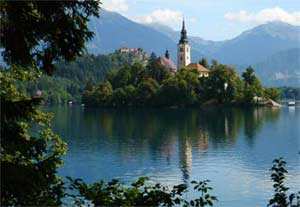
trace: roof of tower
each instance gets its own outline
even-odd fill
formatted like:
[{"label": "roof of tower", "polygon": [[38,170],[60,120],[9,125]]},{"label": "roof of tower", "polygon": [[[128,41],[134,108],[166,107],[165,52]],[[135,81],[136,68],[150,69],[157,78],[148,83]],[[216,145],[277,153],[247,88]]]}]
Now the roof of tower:
[{"label": "roof of tower", "polygon": [[181,36],[179,42],[181,44],[188,43],[187,32],[185,28],[185,22],[183,18],[182,30],[181,31]]}]

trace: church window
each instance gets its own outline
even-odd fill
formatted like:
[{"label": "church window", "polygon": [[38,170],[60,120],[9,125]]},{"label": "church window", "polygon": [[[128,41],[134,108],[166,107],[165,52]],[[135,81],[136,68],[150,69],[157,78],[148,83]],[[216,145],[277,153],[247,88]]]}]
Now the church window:
[{"label": "church window", "polygon": [[183,48],[180,48],[180,52],[183,52],[184,51]]},{"label": "church window", "polygon": [[186,52],[189,52],[189,48],[185,49],[188,51]]},{"label": "church window", "polygon": [[181,62],[183,59],[183,57],[181,55],[180,58]]}]

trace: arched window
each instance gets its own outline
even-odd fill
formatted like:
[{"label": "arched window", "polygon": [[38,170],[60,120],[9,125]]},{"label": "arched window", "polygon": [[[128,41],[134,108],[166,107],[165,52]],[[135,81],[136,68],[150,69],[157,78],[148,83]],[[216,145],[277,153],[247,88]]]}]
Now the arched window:
[{"label": "arched window", "polygon": [[180,48],[180,52],[184,52],[184,49],[182,48]]},{"label": "arched window", "polygon": [[189,48],[187,47],[186,51],[189,52]]}]

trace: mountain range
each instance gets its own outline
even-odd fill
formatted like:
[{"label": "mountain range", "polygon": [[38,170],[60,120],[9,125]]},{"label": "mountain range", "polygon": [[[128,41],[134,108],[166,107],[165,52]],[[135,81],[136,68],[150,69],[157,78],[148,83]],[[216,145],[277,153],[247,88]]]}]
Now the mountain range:
[{"label": "mountain range", "polygon": [[[270,22],[246,31],[232,39],[223,41],[215,41],[205,40],[199,37],[189,36],[189,42],[191,47],[192,61],[196,62],[203,57],[209,60],[215,59],[222,63],[235,66],[240,73],[243,70],[249,65],[255,66],[257,74],[262,80],[265,85],[270,85],[277,86],[281,85],[298,86],[300,78],[300,65],[299,61],[300,37],[300,26],[295,26],[281,22]],[[176,64],[177,44],[179,39],[180,33],[167,26],[158,24],[141,24],[133,21],[117,13],[102,10],[99,18],[92,18],[89,24],[89,28],[95,33],[94,39],[86,44],[89,52],[95,54],[107,54],[121,47],[138,48],[142,48],[148,53],[154,52],[158,55],[163,55],[166,49],[170,50],[171,57]],[[188,25],[186,25],[187,29],[188,32]]]}]

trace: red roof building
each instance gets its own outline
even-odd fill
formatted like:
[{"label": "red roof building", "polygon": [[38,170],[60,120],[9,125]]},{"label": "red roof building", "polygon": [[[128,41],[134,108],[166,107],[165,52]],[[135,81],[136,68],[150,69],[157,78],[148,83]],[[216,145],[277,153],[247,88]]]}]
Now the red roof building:
[{"label": "red roof building", "polygon": [[177,72],[177,68],[176,66],[170,58],[168,50],[167,50],[165,54],[165,56],[162,56],[158,58],[158,63],[164,66],[168,69],[173,73],[176,73]]},{"label": "red roof building", "polygon": [[201,65],[197,63],[190,63],[187,67],[191,69],[195,69],[201,74],[198,76],[203,77],[208,77],[209,75],[210,70]]}]

